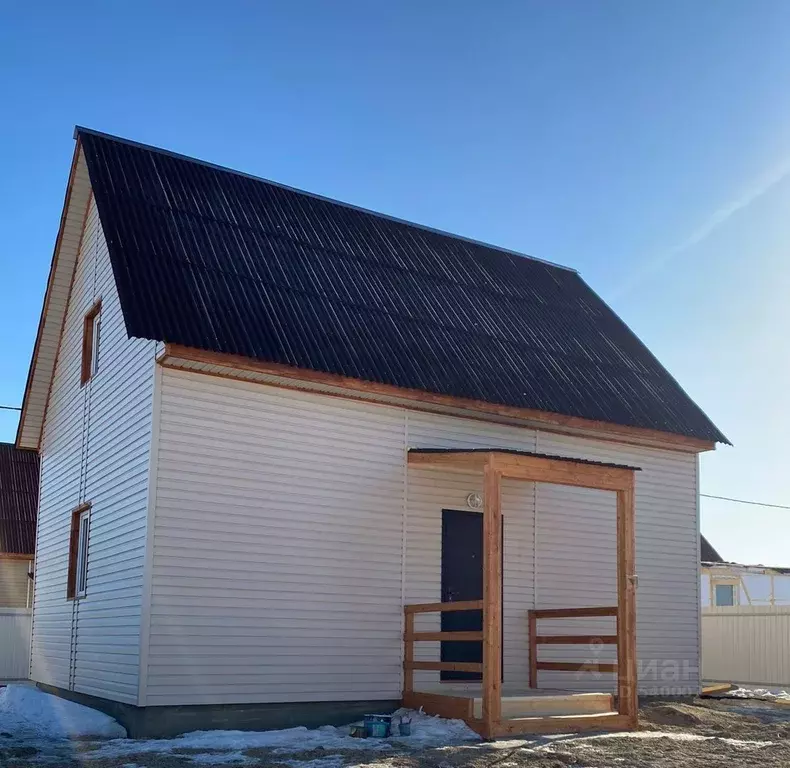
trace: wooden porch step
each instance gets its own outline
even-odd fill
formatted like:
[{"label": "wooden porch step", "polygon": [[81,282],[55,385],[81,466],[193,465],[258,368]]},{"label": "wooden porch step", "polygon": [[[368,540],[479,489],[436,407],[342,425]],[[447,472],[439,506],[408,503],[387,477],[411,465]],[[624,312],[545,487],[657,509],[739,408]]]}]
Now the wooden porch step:
[{"label": "wooden porch step", "polygon": [[[612,712],[614,708],[612,695],[607,693],[571,693],[565,694],[519,696],[502,696],[502,719],[507,720],[520,718],[606,714]],[[482,698],[475,698],[473,708],[474,718],[482,718]]]},{"label": "wooden porch step", "polygon": [[494,736],[502,739],[511,736],[535,734],[568,733],[590,731],[608,731],[625,730],[635,727],[628,717],[612,710],[611,712],[568,715],[554,715],[543,717],[533,717],[506,719],[501,720],[496,726]]}]

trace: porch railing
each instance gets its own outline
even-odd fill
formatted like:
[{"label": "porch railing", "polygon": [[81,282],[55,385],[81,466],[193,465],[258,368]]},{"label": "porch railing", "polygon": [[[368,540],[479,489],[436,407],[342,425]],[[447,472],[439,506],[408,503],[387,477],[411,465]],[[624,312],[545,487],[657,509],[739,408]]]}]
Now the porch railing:
[{"label": "porch railing", "polygon": [[618,646],[618,635],[587,634],[583,635],[539,635],[537,629],[538,619],[552,619],[610,617],[618,618],[618,607],[597,607],[561,609],[540,609],[528,611],[529,635],[529,682],[530,688],[537,688],[538,671],[582,671],[616,673],[618,668],[616,663],[582,662],[550,662],[538,660],[538,646],[543,645],[590,645],[597,644]]},{"label": "porch railing", "polygon": [[414,670],[469,672],[483,673],[483,663],[464,662],[414,661],[414,644],[418,642],[447,640],[473,642],[483,640],[483,631],[426,631],[416,632],[414,628],[416,613],[424,613],[475,610],[483,610],[483,600],[414,604],[404,606],[404,694],[413,692]]}]

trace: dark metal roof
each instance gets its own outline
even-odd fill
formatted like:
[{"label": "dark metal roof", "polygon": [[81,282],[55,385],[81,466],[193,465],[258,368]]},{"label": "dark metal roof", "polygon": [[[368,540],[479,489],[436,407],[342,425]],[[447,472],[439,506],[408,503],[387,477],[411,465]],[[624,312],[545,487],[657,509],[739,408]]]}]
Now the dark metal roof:
[{"label": "dark metal roof", "polygon": [[37,452],[15,448],[14,444],[0,443],[0,554],[34,554],[35,534],[38,497],[39,473],[39,458]]},{"label": "dark metal roof", "polygon": [[129,335],[429,392],[726,442],[722,434],[611,309],[572,270],[398,220],[160,150],[78,129],[109,251]]},{"label": "dark metal roof", "polygon": [[721,563],[725,562],[714,547],[707,540],[704,535],[700,535],[700,556],[702,562],[711,563]]},{"label": "dark metal roof", "polygon": [[632,466],[591,460],[587,459],[581,459],[565,456],[547,454],[511,449],[493,447],[490,448],[456,449],[450,448],[409,448],[409,453],[420,454],[454,454],[477,453],[500,453],[533,457],[573,463],[637,471],[641,471],[641,468]]}]

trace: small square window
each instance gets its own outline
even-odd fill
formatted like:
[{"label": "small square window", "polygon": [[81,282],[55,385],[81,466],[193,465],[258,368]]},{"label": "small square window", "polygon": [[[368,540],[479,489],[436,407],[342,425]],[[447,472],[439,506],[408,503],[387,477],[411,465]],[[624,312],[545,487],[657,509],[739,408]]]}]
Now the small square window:
[{"label": "small square window", "polygon": [[735,606],[735,587],[731,584],[717,584],[715,587],[715,606]]},{"label": "small square window", "polygon": [[86,383],[98,372],[99,364],[100,335],[101,323],[101,300],[98,300],[85,316],[84,321],[82,350],[81,381],[82,386]]},{"label": "small square window", "polygon": [[67,598],[72,599],[84,597],[87,590],[88,556],[90,515],[90,505],[85,504],[72,511],[67,583]]}]

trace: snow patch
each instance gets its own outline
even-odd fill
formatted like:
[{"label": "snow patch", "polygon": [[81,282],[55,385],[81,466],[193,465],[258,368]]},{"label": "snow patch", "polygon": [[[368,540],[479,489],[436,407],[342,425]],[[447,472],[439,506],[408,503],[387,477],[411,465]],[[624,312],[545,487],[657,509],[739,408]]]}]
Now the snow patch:
[{"label": "snow patch", "polygon": [[192,754],[187,756],[193,763],[201,765],[211,765],[228,764],[237,765],[251,762],[249,758],[239,751],[235,751],[224,753],[212,753]]},{"label": "snow patch", "polygon": [[739,688],[729,691],[723,694],[724,697],[764,699],[767,700],[777,699],[784,700],[790,700],[790,692],[780,689],[752,688],[739,687]]},{"label": "snow patch", "polygon": [[654,731],[632,731],[628,732],[616,732],[586,736],[581,736],[571,739],[576,742],[582,742],[616,738],[621,739],[633,739],[646,740],[664,738],[680,742],[717,740],[733,746],[758,748],[773,745],[773,741],[760,741],[744,740],[714,736],[709,736],[691,733]]},{"label": "snow patch", "polygon": [[[411,718],[412,735],[385,739],[363,739],[350,737],[348,726],[340,727],[326,726],[316,729],[301,727],[268,731],[196,731],[172,739],[130,740],[113,740],[85,756],[87,760],[117,757],[127,754],[139,754],[176,751],[181,749],[242,751],[257,748],[272,748],[275,754],[291,754],[315,749],[340,750],[390,751],[396,746],[421,748],[452,745],[470,741],[478,741],[480,737],[461,720],[450,720],[408,710],[398,710],[394,716]],[[310,768],[336,768],[335,764],[317,765],[314,759],[303,763]]]},{"label": "snow patch", "polygon": [[61,739],[80,737],[118,738],[127,736],[125,729],[112,718],[98,711],[47,693],[26,685],[12,684],[0,689],[0,719],[3,731],[48,738]]},{"label": "snow patch", "polygon": [[282,762],[294,768],[341,768],[344,764],[344,758],[339,755],[332,756],[303,761],[297,760],[287,760]]},{"label": "snow patch", "polygon": [[462,719],[447,719],[436,716],[429,716],[422,712],[416,712],[403,709],[398,709],[392,717],[399,720],[403,718],[411,719],[411,735],[392,737],[391,741],[399,746],[406,746],[411,745],[420,748],[456,745],[464,742],[480,740],[480,736],[470,728]]}]

